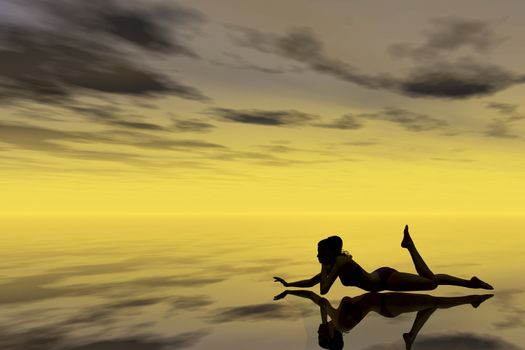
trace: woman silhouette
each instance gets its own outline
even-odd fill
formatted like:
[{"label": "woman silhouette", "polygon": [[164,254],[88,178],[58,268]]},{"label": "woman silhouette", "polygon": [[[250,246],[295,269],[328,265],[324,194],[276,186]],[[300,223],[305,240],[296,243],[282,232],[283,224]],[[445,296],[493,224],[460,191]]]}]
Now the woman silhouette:
[{"label": "woman silhouette", "polygon": [[286,287],[312,287],[320,283],[320,291],[323,295],[327,293],[334,282],[338,277],[344,286],[355,286],[368,291],[374,292],[386,290],[395,291],[410,291],[433,290],[439,285],[452,285],[472,288],[493,289],[492,286],[476,277],[473,277],[469,280],[445,274],[434,274],[427,265],[417,250],[410,236],[407,225],[405,226],[404,235],[401,246],[409,251],[418,274],[401,272],[389,267],[382,267],[370,273],[366,272],[358,263],[353,260],[352,256],[342,250],[342,239],[337,236],[332,236],[320,241],[318,245],[318,259],[321,265],[321,272],[310,279],[293,282],[287,282],[279,277],[274,277],[274,281],[282,283]]}]

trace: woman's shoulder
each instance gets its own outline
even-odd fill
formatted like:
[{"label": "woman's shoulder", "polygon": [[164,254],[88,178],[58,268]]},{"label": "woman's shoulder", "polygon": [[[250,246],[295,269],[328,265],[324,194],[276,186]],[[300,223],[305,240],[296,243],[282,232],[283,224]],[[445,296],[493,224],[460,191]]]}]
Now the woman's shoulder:
[{"label": "woman's shoulder", "polygon": [[339,255],[336,259],[336,263],[339,264],[355,263],[351,256],[343,254],[341,255]]}]

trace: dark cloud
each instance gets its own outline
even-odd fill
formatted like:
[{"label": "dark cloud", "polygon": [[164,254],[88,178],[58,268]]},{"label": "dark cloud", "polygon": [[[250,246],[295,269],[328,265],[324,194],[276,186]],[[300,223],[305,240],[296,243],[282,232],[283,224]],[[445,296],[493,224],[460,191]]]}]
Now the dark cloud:
[{"label": "dark cloud", "polygon": [[273,126],[300,126],[318,118],[316,115],[309,114],[292,110],[285,110],[269,111],[253,109],[255,110],[239,110],[223,108],[211,108],[206,111],[206,113],[221,120],[240,123]]},{"label": "dark cloud", "polygon": [[[325,54],[322,43],[309,28],[296,28],[281,36],[269,33],[264,33],[253,29],[234,27],[234,40],[237,44],[255,49],[267,53],[271,53],[300,62],[308,66],[311,70],[321,73],[330,75],[338,79],[372,89],[388,90],[412,97],[463,99],[476,96],[489,95],[513,85],[523,83],[523,76],[514,74],[496,65],[481,63],[471,59],[464,59],[453,62],[444,60],[427,62],[422,60],[404,77],[395,77],[385,74],[369,74],[363,73],[349,64],[329,57]],[[488,41],[478,38],[473,30],[481,25],[461,24],[461,20],[453,21],[453,29],[450,33],[431,35],[428,44],[443,50],[448,47],[458,47],[466,45],[466,42],[474,40],[474,46],[478,48],[489,47]],[[465,34],[455,42],[449,37],[458,31]],[[445,24],[446,20],[438,21]]]},{"label": "dark cloud", "polygon": [[328,128],[348,130],[353,130],[362,128],[363,126],[355,116],[349,114],[343,116],[328,123],[322,123],[312,124],[315,126],[324,128]]},{"label": "dark cloud", "polygon": [[398,124],[407,130],[415,132],[427,131],[446,127],[448,124],[444,121],[425,114],[418,113],[398,108],[388,107],[379,112],[375,113],[362,113],[355,116],[365,119],[376,120],[383,120]]},{"label": "dark cloud", "polygon": [[399,57],[409,57],[418,63],[410,72],[408,76],[399,80],[399,87],[402,93],[415,97],[429,97],[458,99],[492,94],[520,82],[520,77],[513,74],[501,67],[491,64],[483,63],[471,58],[464,58],[453,61],[444,59],[444,55],[465,47],[473,49],[477,54],[488,52],[498,44],[502,42],[502,38],[498,38],[492,30],[493,23],[486,21],[453,17],[431,18],[430,23],[434,28],[423,32],[426,39],[421,45],[415,46],[404,44],[398,44],[390,46],[390,52]]},{"label": "dark cloud", "polygon": [[398,44],[392,45],[389,49],[391,53],[397,57],[408,57],[420,60],[434,60],[439,54],[448,53],[466,47],[470,48],[479,53],[487,53],[497,45],[502,42],[502,38],[498,38],[495,34],[492,28],[492,23],[482,20],[453,17],[441,17],[429,19],[432,28],[423,32],[426,39],[423,43],[417,46],[406,44]]},{"label": "dark cloud", "polygon": [[[423,350],[440,350],[444,349],[457,350],[520,350],[521,348],[499,337],[469,333],[458,333],[460,334],[446,335],[419,335],[415,341],[415,348]],[[405,349],[405,344],[395,344],[379,344],[365,348],[365,350],[396,349]]]},{"label": "dark cloud", "polygon": [[[175,81],[140,62],[134,62],[131,55],[121,46],[122,41],[130,42],[144,49],[145,55],[153,48],[165,49],[170,48],[177,53],[189,55],[189,50],[171,48],[168,38],[162,34],[168,27],[162,28],[158,19],[159,10],[153,11],[140,10],[111,1],[70,2],[64,1],[21,1],[27,12],[39,12],[45,25],[38,27],[22,22],[15,24],[10,22],[0,23],[0,44],[0,91],[1,101],[5,103],[22,100],[61,104],[88,93],[144,96],[163,94],[176,95],[183,98],[203,101],[207,99],[201,92],[194,88]],[[170,7],[172,14],[177,14],[190,21],[192,11],[177,7]]]},{"label": "dark cloud", "polygon": [[162,51],[184,55],[194,58],[198,57],[182,40],[182,33],[191,32],[194,27],[199,25],[206,21],[204,15],[193,9],[181,6],[175,3],[159,2],[152,4],[137,1],[101,0],[95,0],[87,2],[73,2],[62,0],[44,0],[35,4],[29,1],[24,2],[43,11],[47,20],[52,21],[53,25],[61,29],[80,29],[100,36],[104,34],[114,39],[126,42],[147,50]]},{"label": "dark cloud", "polygon": [[518,83],[521,78],[496,65],[480,63],[469,59],[464,59],[456,62],[434,62],[430,64],[419,65],[412,69],[408,76],[399,81],[399,89],[405,94],[414,97],[428,97],[458,99],[476,96],[490,95]]}]

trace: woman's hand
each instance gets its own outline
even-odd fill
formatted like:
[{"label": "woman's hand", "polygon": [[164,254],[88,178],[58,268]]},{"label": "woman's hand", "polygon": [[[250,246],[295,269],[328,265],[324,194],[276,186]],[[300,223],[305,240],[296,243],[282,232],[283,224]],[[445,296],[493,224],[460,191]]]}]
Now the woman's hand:
[{"label": "woman's hand", "polygon": [[274,282],[279,282],[284,285],[282,286],[288,287],[289,285],[290,284],[283,279],[279,277],[275,277],[274,275]]},{"label": "woman's hand", "polygon": [[282,299],[288,295],[288,291],[285,291],[281,293],[275,296],[274,296],[273,300],[278,300]]}]

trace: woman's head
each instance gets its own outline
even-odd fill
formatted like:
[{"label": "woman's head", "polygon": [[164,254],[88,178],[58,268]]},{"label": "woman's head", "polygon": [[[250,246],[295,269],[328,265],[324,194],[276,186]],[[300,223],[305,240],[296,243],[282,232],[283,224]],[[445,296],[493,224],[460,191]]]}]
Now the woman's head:
[{"label": "woman's head", "polygon": [[332,236],[322,240],[318,242],[318,254],[317,256],[321,264],[333,264],[338,256],[342,253],[342,243],[343,245],[342,239],[338,236]]},{"label": "woman's head", "polygon": [[338,330],[333,327],[332,322],[327,323],[319,324],[318,335],[318,342],[319,346],[325,349],[335,350],[339,350],[343,349],[344,345],[342,333]]}]

